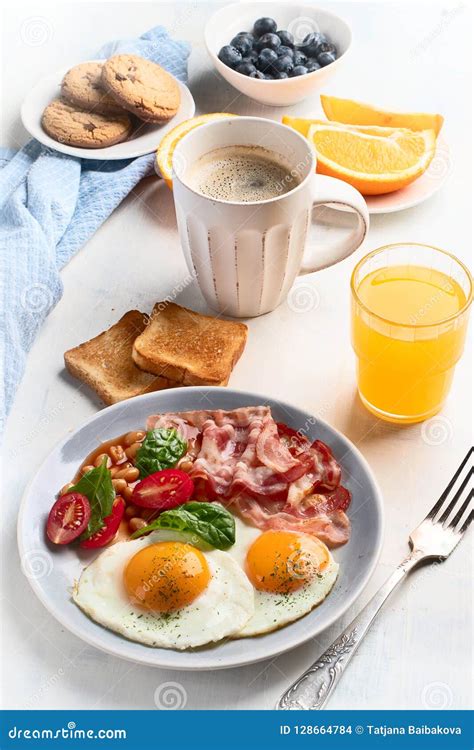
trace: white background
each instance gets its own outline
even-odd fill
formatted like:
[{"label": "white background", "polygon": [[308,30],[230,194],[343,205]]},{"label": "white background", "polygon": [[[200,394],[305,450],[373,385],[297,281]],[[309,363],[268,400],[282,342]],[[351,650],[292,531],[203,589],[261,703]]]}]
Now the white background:
[{"label": "white background", "polygon": [[[379,565],[363,596],[341,622],[311,642],[273,661],[235,670],[210,673],[172,673],[126,663],[86,646],[59,626],[36,599],[21,572],[14,533],[18,507],[25,484],[53,445],[101,406],[97,398],[63,372],[63,352],[106,328],[132,307],[148,311],[187,273],[178,241],[171,192],[156,178],[148,178],[137,188],[63,271],[64,296],[44,325],[29,355],[27,369],[9,420],[4,449],[5,488],[1,529],[2,565],[2,704],[8,708],[155,708],[155,691],[167,681],[179,682],[188,708],[270,708],[289,683],[327,647],[406,553],[408,532],[418,523],[444,487],[471,442],[471,369],[469,351],[458,368],[450,398],[442,414],[427,424],[401,428],[379,422],[364,410],[355,393],[353,357],[349,340],[349,276],[356,260],[369,250],[389,242],[418,241],[446,248],[470,264],[471,174],[469,100],[470,12],[463,3],[325,3],[350,21],[355,37],[353,55],[327,92],[406,110],[440,111],[446,116],[445,135],[453,149],[453,162],[439,165],[450,172],[446,185],[431,201],[402,213],[373,217],[369,238],[356,255],[336,267],[302,280],[287,302],[270,315],[250,321],[248,346],[232,377],[230,385],[282,398],[322,417],[353,440],[370,463],[384,493],[386,512],[385,542]],[[471,633],[470,540],[466,540],[446,563],[418,571],[395,594],[369,633],[330,703],[330,708],[468,708],[471,702],[469,667]],[[3,46],[2,143],[17,148],[28,139],[18,119],[22,98],[40,76],[92,57],[108,39],[137,35],[159,22],[168,26],[175,37],[191,40],[190,85],[199,112],[224,110],[279,118],[283,113],[246,100],[212,72],[201,34],[212,7],[207,4],[103,3],[56,5],[14,3],[5,13]],[[190,287],[178,298],[181,303],[204,311],[204,304],[196,287]],[[319,101],[317,96],[287,111],[318,115]],[[311,309],[297,312],[303,298]]]}]

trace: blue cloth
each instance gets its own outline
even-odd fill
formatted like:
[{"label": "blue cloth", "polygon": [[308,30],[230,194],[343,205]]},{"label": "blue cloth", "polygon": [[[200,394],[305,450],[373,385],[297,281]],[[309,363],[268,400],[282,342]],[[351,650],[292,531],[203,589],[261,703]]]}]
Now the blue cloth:
[{"label": "blue cloth", "polygon": [[[152,172],[154,155],[150,154],[133,160],[108,161],[89,160],[63,155],[32,140],[19,152],[0,148],[0,270],[2,302],[0,324],[0,349],[3,389],[0,407],[0,434],[24,370],[27,353],[43,321],[62,296],[62,285],[59,271],[91,236],[139,181]],[[188,43],[171,40],[164,28],[157,26],[136,39],[110,42],[99,51],[98,58],[105,58],[124,52],[134,53],[159,63],[181,81],[187,82]]]}]

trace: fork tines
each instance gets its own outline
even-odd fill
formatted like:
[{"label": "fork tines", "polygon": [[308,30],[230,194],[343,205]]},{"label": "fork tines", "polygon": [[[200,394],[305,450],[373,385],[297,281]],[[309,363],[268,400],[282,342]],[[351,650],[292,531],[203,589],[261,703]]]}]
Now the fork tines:
[{"label": "fork tines", "polygon": [[437,502],[426,517],[433,522],[440,524],[444,527],[449,526],[455,533],[463,534],[473,520],[474,476],[473,458],[474,448],[471,447],[452,479]]}]

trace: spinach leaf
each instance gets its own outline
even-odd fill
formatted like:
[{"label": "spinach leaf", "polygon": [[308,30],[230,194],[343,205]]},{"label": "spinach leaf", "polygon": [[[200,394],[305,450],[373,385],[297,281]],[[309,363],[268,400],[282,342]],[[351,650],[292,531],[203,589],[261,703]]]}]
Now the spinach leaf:
[{"label": "spinach leaf", "polygon": [[231,513],[219,503],[197,502],[189,502],[178,507],[164,512],[149,525],[137,531],[132,535],[132,539],[136,538],[156,529],[167,529],[191,533],[214,548],[225,550],[232,546],[235,542],[235,520]]},{"label": "spinach leaf", "polygon": [[136,455],[135,464],[139,471],[142,479],[158,471],[168,468],[173,468],[181,457],[186,453],[188,443],[179,436],[176,429],[172,428],[158,428],[148,432],[141,446]]},{"label": "spinach leaf", "polygon": [[68,492],[77,492],[84,495],[88,498],[91,509],[91,516],[87,528],[81,535],[80,540],[87,539],[103,527],[103,519],[112,513],[112,507],[115,496],[115,493],[111,478],[111,474],[107,466],[107,459],[104,457],[102,464],[86,473],[75,485],[68,490]]}]

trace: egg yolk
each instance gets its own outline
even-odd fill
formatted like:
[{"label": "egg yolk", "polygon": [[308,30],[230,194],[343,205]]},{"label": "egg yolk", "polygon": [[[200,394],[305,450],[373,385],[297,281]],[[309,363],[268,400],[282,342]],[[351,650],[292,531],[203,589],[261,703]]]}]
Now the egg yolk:
[{"label": "egg yolk", "polygon": [[305,534],[301,535],[295,532],[270,530],[263,533],[254,541],[248,551],[246,559],[246,571],[249,579],[257,590],[281,594],[286,594],[299,589],[314,579],[317,574],[326,568],[329,562],[329,552],[326,546],[317,538]]},{"label": "egg yolk", "polygon": [[161,542],[144,547],[128,561],[124,571],[124,584],[131,601],[150,611],[169,613],[180,609],[192,603],[208,586],[211,576],[208,564],[202,552],[189,544],[180,542]]}]

